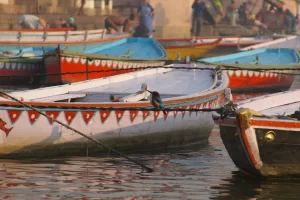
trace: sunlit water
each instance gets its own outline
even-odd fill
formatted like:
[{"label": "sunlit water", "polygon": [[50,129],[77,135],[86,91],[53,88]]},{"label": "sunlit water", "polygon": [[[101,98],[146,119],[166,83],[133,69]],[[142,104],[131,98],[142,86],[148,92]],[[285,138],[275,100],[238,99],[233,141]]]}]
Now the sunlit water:
[{"label": "sunlit water", "polygon": [[[1,160],[0,169],[0,199],[26,200],[45,199],[125,199],[129,200],[148,199],[219,199],[223,200],[230,199],[240,200],[269,199],[299,199],[300,193],[300,180],[264,180],[248,176],[240,172],[231,160],[223,144],[216,125],[207,144],[203,144],[192,150],[185,149],[169,152],[163,152],[154,154],[130,155],[133,159],[137,160],[154,169],[153,173],[142,172],[140,167],[129,162],[122,158],[110,157],[70,157],[24,160]],[[235,102],[254,96],[250,95],[234,95]]]},{"label": "sunlit water", "polygon": [[155,170],[153,173],[141,173],[141,168],[121,158],[85,157],[74,157],[39,160],[26,160],[22,161],[10,160],[2,160],[0,170],[0,199],[104,199],[214,199],[299,199],[300,191],[300,181],[285,181],[261,180],[247,176],[239,172],[228,155],[225,148],[222,143],[217,129],[214,129],[208,144],[203,145],[197,150],[183,150],[172,153],[133,155],[131,157],[142,162]]}]

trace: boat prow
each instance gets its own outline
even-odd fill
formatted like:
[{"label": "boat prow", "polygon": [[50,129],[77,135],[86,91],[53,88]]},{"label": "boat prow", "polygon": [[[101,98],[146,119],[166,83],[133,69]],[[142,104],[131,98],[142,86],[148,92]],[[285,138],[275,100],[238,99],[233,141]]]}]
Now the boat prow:
[{"label": "boat prow", "polygon": [[[81,136],[55,123],[52,119],[56,119],[92,137],[120,150],[127,150],[136,151],[154,148],[165,148],[189,144],[206,142],[214,125],[211,109],[219,108],[223,105],[224,97],[224,92],[228,85],[228,77],[221,72],[214,74],[214,68],[200,67],[198,71],[189,69],[191,65],[173,65],[168,68],[150,69],[98,79],[64,85],[10,93],[14,97],[22,98],[24,102],[40,110],[51,118],[46,118],[38,113],[20,106],[20,104],[7,99],[0,101],[0,117],[6,123],[4,127],[13,128],[7,135],[3,130],[3,140],[1,140],[0,154],[2,157],[16,155],[22,156],[57,155],[79,154],[86,151],[86,140]],[[164,104],[165,114],[160,110],[154,109],[149,100],[151,96],[148,90],[159,92]],[[208,112],[193,112],[185,109],[206,109]],[[98,148],[90,147],[89,152],[100,152]],[[178,67],[186,67],[186,69],[178,69]],[[175,109],[170,111],[166,109]],[[176,109],[183,109],[178,111]]]},{"label": "boat prow", "polygon": [[255,176],[274,177],[291,177],[300,176],[300,158],[297,154],[300,138],[300,90],[296,90],[270,95],[266,95],[248,100],[239,103],[236,111],[232,113],[224,119],[215,119],[215,122],[220,126],[221,137],[226,148],[233,162],[242,170]]}]

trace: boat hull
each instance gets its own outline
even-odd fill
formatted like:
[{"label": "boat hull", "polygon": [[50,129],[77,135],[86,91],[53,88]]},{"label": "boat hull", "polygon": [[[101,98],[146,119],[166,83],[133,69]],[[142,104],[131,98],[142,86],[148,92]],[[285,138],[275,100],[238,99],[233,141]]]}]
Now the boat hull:
[{"label": "boat hull", "polygon": [[[40,109],[48,115],[84,133],[91,137],[107,144],[119,150],[140,151],[149,148],[167,148],[171,146],[179,146],[191,143],[206,142],[214,125],[211,112],[169,112],[165,117],[161,111],[124,111],[120,110],[110,111],[100,110],[98,106],[92,107],[89,105],[80,105],[87,107],[78,109],[70,108],[64,108],[62,104],[56,109],[46,103],[31,103],[32,106],[44,106]],[[23,108],[11,107],[0,111],[1,120],[4,122],[4,132],[2,129],[0,153],[1,157],[20,156],[70,155],[79,152],[86,153],[88,147],[88,152],[109,152],[104,148],[98,148],[86,139],[70,130],[44,117],[33,111],[28,111]],[[198,100],[183,108],[215,108],[221,106],[222,100],[223,90]]]},{"label": "boat hull", "polygon": [[229,86],[234,92],[264,92],[283,91],[288,90],[294,82],[295,76],[293,75],[293,71],[286,71],[279,70],[275,72],[257,72],[245,70],[239,71],[234,71],[228,70],[227,72],[230,81]]},{"label": "boat hull", "polygon": [[40,77],[35,76],[44,72],[44,67],[43,60],[39,58],[37,59],[31,59],[31,60],[24,58],[24,60],[20,59],[7,59],[6,61],[0,62],[0,79],[1,85],[27,85],[38,84],[40,79]]},{"label": "boat hull", "polygon": [[67,83],[71,83],[105,77],[121,74],[132,72],[144,67],[159,66],[163,66],[165,62],[163,61],[126,61],[118,60],[94,59],[90,60],[83,56],[78,56],[61,54],[60,56],[54,55],[49,55],[44,59],[46,71],[47,75],[44,80],[46,85],[54,85]]},{"label": "boat hull", "polygon": [[[218,44],[221,40],[221,38],[217,38],[216,40],[212,42],[202,43],[196,44],[198,43],[191,43],[190,40],[192,39],[177,39],[179,40],[173,39],[166,39],[158,40],[164,47],[168,55],[168,59],[173,60],[177,60],[179,55],[182,59],[188,56],[192,59],[194,59],[199,58],[216,48]],[[176,43],[188,43],[185,45],[179,45]]]},{"label": "boat hull", "polygon": [[220,126],[221,137],[226,148],[231,158],[238,168],[246,172],[256,176],[271,177],[291,177],[300,176],[300,158],[298,154],[298,146],[300,138],[300,122],[296,121],[275,119],[257,118],[252,118],[250,109],[241,109],[236,112],[236,118],[229,117],[223,121],[216,121]]}]

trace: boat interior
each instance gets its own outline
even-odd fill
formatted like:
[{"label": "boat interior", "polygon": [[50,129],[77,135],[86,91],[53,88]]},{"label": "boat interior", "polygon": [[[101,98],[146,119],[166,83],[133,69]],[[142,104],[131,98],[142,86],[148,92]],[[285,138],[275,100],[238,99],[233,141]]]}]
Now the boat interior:
[{"label": "boat interior", "polygon": [[207,40],[199,38],[195,42],[190,39],[166,39],[158,40],[160,44],[167,48],[170,47],[174,46],[178,47],[183,46],[202,45],[206,45],[204,44],[210,45],[218,40],[218,38]]},{"label": "boat interior", "polygon": [[283,49],[279,48],[281,49],[261,49],[250,51],[237,53],[229,55],[209,58],[199,60],[202,61],[212,63],[236,64],[242,64],[263,65],[282,65],[293,64],[298,62],[299,56],[296,50],[290,49]]},{"label": "boat interior", "polygon": [[83,53],[90,54],[95,54],[99,55],[112,56],[124,58],[143,59],[153,59],[162,58],[166,57],[166,54],[164,50],[161,46],[156,40],[149,38],[123,38],[125,39],[118,40],[113,42],[107,43],[90,48],[86,48],[83,52]]},{"label": "boat interior", "polygon": [[150,94],[147,90],[152,91],[156,91],[160,93],[162,99],[170,99],[183,97],[197,95],[217,89],[221,87],[225,88],[227,83],[221,73],[216,75],[214,70],[204,69],[206,70],[178,69],[172,68],[170,69],[163,68],[159,69],[153,69],[140,71],[82,82],[50,87],[42,88],[31,90],[14,92],[10,93],[11,95],[24,98],[25,101],[44,102],[81,102],[85,103],[116,102],[135,102],[147,100],[149,99]]},{"label": "boat interior", "polygon": [[300,90],[290,90],[292,91],[287,91],[279,93],[272,94],[266,95],[261,96],[246,100],[238,103],[239,107],[249,108],[253,110],[257,111],[263,115],[262,117],[270,118],[274,119],[291,120],[300,120],[300,100],[299,98],[300,94]]},{"label": "boat interior", "polygon": [[34,47],[16,46],[3,46],[5,47],[0,47],[0,58],[2,57],[7,58],[26,57],[41,57],[45,54],[44,53],[55,50],[58,47],[56,46],[38,46]]},{"label": "boat interior", "polygon": [[277,39],[267,42],[266,42],[259,44],[254,45],[240,49],[240,51],[246,51],[261,48],[284,48],[295,49],[299,49],[299,42],[298,42],[300,38],[299,36],[289,36],[283,38]]}]

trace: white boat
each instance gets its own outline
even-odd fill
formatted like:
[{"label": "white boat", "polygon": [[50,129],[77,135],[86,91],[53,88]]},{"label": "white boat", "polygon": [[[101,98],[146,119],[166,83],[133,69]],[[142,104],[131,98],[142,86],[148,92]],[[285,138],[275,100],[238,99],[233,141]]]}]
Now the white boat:
[{"label": "white boat", "polygon": [[223,119],[219,119],[215,117],[216,122],[220,127],[221,138],[230,156],[235,164],[242,170],[255,176],[274,177],[300,176],[300,157],[298,156],[300,141],[300,90],[293,90],[274,94],[265,95],[250,99],[237,103],[237,110]]},{"label": "white boat", "polygon": [[[223,105],[225,91],[228,84],[228,77],[221,72],[215,74],[215,70],[205,69],[200,70],[184,69],[175,69],[177,65],[172,68],[162,68],[145,70],[98,79],[64,85],[10,93],[13,97],[18,97],[51,117],[64,123],[86,134],[91,137],[118,149],[143,150],[148,147],[160,148],[207,141],[214,124],[211,112],[170,111],[165,115],[160,110],[154,110],[148,99],[152,96],[147,90],[157,91],[160,93],[166,109],[171,108],[192,109],[217,108]],[[87,140],[81,136],[56,123],[34,111],[24,108],[18,103],[1,97],[0,104],[0,127],[2,131],[0,153],[1,157],[16,155],[24,156],[28,155],[41,156],[63,153],[64,154],[85,153],[87,148]],[[89,152],[100,149],[90,146]],[[122,109],[138,108],[143,110],[122,110]],[[104,108],[113,108],[110,111]],[[182,65],[187,67],[195,65]],[[108,152],[103,147],[102,151]]]},{"label": "white boat", "polygon": [[295,49],[299,49],[300,47],[300,43],[299,45],[300,39],[300,37],[298,36],[292,35],[294,36],[288,36],[273,40],[258,44],[257,44],[242,48],[238,49],[241,51],[244,51],[260,49],[265,48],[284,48]]},{"label": "white boat", "polygon": [[23,30],[17,31],[10,30],[4,31],[0,31],[0,45],[29,45],[31,46],[44,45],[71,44],[82,44],[87,43],[102,42],[119,39],[124,38],[130,36],[126,33],[121,33],[123,32],[112,34],[106,34],[106,29],[98,29],[94,30],[74,31],[67,30],[65,31],[46,31],[48,30],[34,31]]}]

